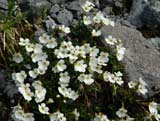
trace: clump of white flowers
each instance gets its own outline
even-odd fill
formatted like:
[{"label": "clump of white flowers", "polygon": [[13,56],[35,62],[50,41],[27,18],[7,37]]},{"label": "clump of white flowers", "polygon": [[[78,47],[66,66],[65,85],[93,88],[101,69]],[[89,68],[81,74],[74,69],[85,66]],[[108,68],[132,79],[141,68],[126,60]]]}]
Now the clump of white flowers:
[{"label": "clump of white flowers", "polygon": [[[110,61],[110,54],[108,50],[103,49],[95,44],[97,42],[93,40],[98,38],[102,35],[101,30],[101,26],[106,25],[115,26],[114,22],[110,20],[100,11],[96,12],[92,17],[85,13],[87,13],[94,9],[95,5],[87,0],[86,3],[81,6],[85,14],[83,17],[82,21],[85,26],[90,28],[90,39],[93,41],[89,44],[90,40],[83,40],[87,42],[82,42],[76,38],[72,38],[72,28],[68,27],[64,25],[57,25],[53,27],[54,30],[56,34],[50,35],[44,32],[38,39],[38,41],[33,41],[28,39],[20,38],[19,45],[25,50],[24,53],[27,58],[27,64],[31,67],[20,70],[19,68],[14,70],[12,74],[12,80],[14,80],[19,91],[22,96],[24,101],[26,101],[28,105],[32,103],[38,104],[34,108],[41,114],[48,117],[51,121],[66,121],[69,114],[64,112],[60,109],[65,107],[61,105],[67,105],[68,103],[67,109],[73,102],[80,101],[77,99],[81,98],[81,94],[84,88],[89,88],[93,85],[98,83],[97,79],[104,80],[104,83],[108,83],[114,86],[123,86],[124,82],[123,78],[123,74],[119,71],[109,71],[108,66]],[[122,61],[126,50],[122,45],[122,41],[113,37],[110,34],[108,37],[104,38],[106,43],[111,47],[114,51],[116,61]],[[13,118],[15,121],[19,120],[26,121],[34,121],[34,114],[28,112],[20,106],[15,106],[13,110]],[[137,89],[139,93],[145,94],[147,93],[146,84],[140,77],[138,83],[132,82],[128,83],[129,88]],[[127,110],[122,106],[115,114],[121,119],[126,119],[126,121],[130,121],[135,120],[127,115]],[[13,61],[17,63],[26,62],[22,55],[22,53],[17,53],[13,55]],[[94,121],[109,121],[106,114],[100,113],[95,115]],[[156,104],[149,104],[150,113],[154,115],[156,119],[160,119],[158,117]],[[80,120],[81,112],[76,108],[72,108],[72,112],[69,113],[74,115],[76,121]],[[59,101],[58,109],[54,109],[54,113],[52,110],[50,104],[53,104]],[[56,32],[60,32],[58,35]]]},{"label": "clump of white flowers", "polygon": [[25,112],[24,111],[20,105],[18,105],[14,107],[12,111],[12,115],[11,115],[14,120],[17,121],[35,121],[34,114],[33,113]]}]

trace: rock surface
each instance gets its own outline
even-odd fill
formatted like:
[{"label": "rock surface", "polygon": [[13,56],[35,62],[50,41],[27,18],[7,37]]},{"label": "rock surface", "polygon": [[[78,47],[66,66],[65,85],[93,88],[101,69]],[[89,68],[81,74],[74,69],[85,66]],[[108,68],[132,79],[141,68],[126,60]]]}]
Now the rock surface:
[{"label": "rock surface", "polygon": [[113,35],[115,37],[123,40],[124,46],[126,48],[126,52],[125,57],[123,63],[125,63],[125,70],[128,74],[129,80],[137,81],[139,77],[141,77],[145,80],[148,85],[148,88],[149,96],[153,95],[159,92],[160,90],[160,54],[150,42],[144,38],[140,32],[135,29],[120,25],[119,23],[116,27],[111,27],[109,26],[102,29],[103,36]]},{"label": "rock surface", "polygon": [[8,1],[6,0],[0,0],[0,9],[8,10],[6,9],[8,9]]},{"label": "rock surface", "polygon": [[145,26],[151,29],[154,29],[160,27],[160,1],[158,0],[133,0],[133,2],[129,18],[128,19],[131,23],[139,28],[143,26]]},{"label": "rock surface", "polygon": [[149,41],[150,42],[159,50],[160,50],[160,38],[158,37],[154,37],[156,38],[150,38]]}]

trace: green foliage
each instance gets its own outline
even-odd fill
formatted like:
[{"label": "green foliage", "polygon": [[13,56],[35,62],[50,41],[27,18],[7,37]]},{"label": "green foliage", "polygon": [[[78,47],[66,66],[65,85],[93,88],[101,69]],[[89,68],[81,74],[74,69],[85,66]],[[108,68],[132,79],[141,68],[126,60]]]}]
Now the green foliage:
[{"label": "green foliage", "polygon": [[8,3],[8,8],[7,13],[0,13],[0,39],[1,37],[0,42],[0,66],[4,66],[7,65],[8,57],[18,51],[17,37],[18,39],[21,33],[22,36],[24,32],[25,35],[26,33],[27,32],[32,32],[32,27],[27,21],[25,18],[25,17],[21,12],[19,8],[15,5],[15,0],[9,0]]}]

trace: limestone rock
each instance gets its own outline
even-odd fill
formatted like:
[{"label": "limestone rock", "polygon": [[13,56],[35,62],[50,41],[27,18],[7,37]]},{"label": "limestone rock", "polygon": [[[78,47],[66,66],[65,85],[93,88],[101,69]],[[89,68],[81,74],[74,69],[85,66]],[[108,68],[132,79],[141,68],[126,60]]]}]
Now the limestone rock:
[{"label": "limestone rock", "polygon": [[67,26],[72,22],[73,18],[73,16],[71,12],[65,9],[63,10],[58,13],[57,20],[60,24],[63,24]]},{"label": "limestone rock", "polygon": [[[160,91],[160,54],[150,42],[144,38],[140,32],[135,29],[126,27],[119,24],[114,27],[111,27],[109,26],[102,29],[103,36],[113,35],[113,36],[122,40],[123,40],[124,46],[126,49],[126,53],[123,62],[125,65],[125,70],[128,74],[129,78],[129,80],[136,81],[137,81],[139,77],[143,77],[141,78],[144,79],[148,85],[149,96],[153,95]],[[104,40],[103,43],[105,43]]]},{"label": "limestone rock", "polygon": [[160,38],[158,37],[154,37],[156,38],[150,38],[149,40],[159,51],[160,49]]},{"label": "limestone rock", "polygon": [[133,2],[129,18],[128,19],[132,24],[139,28],[143,26],[145,26],[151,29],[154,29],[160,27],[160,1],[158,0],[133,0]]},{"label": "limestone rock", "polygon": [[4,9],[2,10],[6,9],[4,10],[8,9],[8,1],[6,0],[0,0],[0,9]]},{"label": "limestone rock", "polygon": [[48,0],[53,4],[57,4],[64,3],[68,0]]}]

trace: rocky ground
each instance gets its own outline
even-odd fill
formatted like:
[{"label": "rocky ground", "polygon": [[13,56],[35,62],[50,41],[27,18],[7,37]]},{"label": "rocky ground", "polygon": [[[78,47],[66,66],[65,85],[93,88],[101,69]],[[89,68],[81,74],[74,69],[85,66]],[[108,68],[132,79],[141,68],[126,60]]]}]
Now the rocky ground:
[{"label": "rocky ground", "polygon": [[[140,76],[147,82],[149,91],[149,96],[152,96],[156,94],[159,94],[160,90],[160,51],[159,53],[160,45],[160,0],[92,0],[96,5],[96,7],[104,12],[106,16],[116,21],[116,25],[114,28],[112,27],[103,28],[103,36],[106,36],[110,34],[118,38],[122,39],[127,50],[124,61],[125,65],[125,70],[128,75],[129,80],[137,81]],[[36,24],[39,17],[43,14],[48,14],[43,21],[42,19],[44,25],[44,29],[37,27],[37,32],[36,30],[35,37],[46,31],[51,32],[51,26],[55,24],[63,24],[68,26],[72,24],[77,22],[77,19],[82,15],[81,4],[86,0],[16,0],[18,5],[21,9],[22,12],[26,13],[27,19],[31,22]],[[11,96],[18,91],[14,88],[14,84],[11,82],[5,81],[5,74],[7,70],[1,70],[0,77],[0,89],[1,89],[0,93],[6,93],[9,97],[13,97]],[[7,14],[8,4],[7,0],[0,0],[0,13]],[[0,113],[1,115],[5,115],[5,113]],[[12,88],[12,91],[9,90]]]}]

